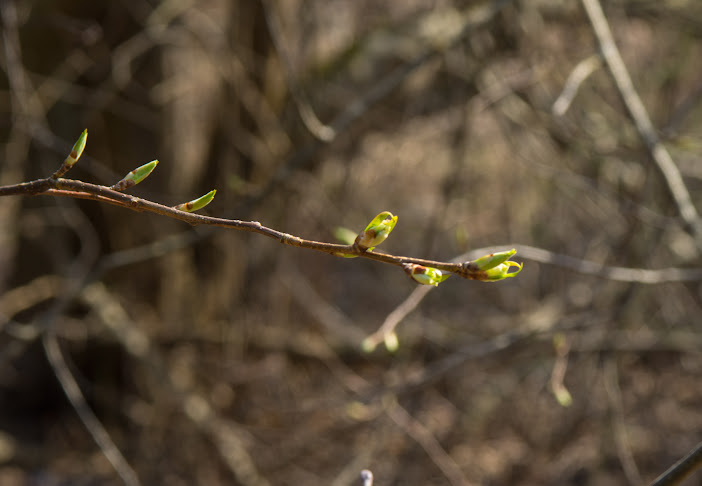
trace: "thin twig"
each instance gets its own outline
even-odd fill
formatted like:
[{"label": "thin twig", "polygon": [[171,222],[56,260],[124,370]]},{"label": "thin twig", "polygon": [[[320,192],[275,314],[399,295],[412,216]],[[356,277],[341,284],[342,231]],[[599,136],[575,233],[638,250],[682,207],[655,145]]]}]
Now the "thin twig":
[{"label": "thin twig", "polygon": [[453,486],[470,484],[465,477],[459,466],[441,445],[432,432],[428,429],[420,422],[410,415],[397,401],[395,397],[390,397],[386,399],[387,405],[385,411],[390,418],[421,446],[434,463],[441,471]]},{"label": "thin twig", "polygon": [[670,282],[698,281],[702,279],[702,268],[685,269],[672,267],[660,269],[650,269],[610,266],[565,255],[526,245],[513,245],[521,258],[548,264],[568,269],[581,274],[591,275],[609,280],[653,285]]},{"label": "thin twig", "polygon": [[105,456],[112,465],[126,486],[139,486],[140,482],[136,474],[121,453],[110,437],[108,433],[88,405],[78,385],[64,360],[54,329],[48,328],[43,336],[43,344],[47,358],[65,394],[82,422]]},{"label": "thin twig", "polygon": [[273,10],[274,4],[269,1],[263,1],[263,8],[264,15],[269,31],[272,42],[282,66],[282,71],[292,98],[296,105],[301,118],[305,126],[309,132],[321,141],[327,143],[332,141],[336,138],[338,134],[333,127],[326,125],[318,118],[311,105],[306,94],[298,82],[293,73],[294,69],[287,51],[285,48],[280,25],[279,20],[276,14]]},{"label": "thin twig", "polygon": [[684,457],[672,466],[654,481],[650,486],[677,486],[698,468],[702,467],[702,442],[700,442]]},{"label": "thin twig", "polygon": [[[396,91],[409,76],[431,61],[443,55],[445,49],[431,48],[419,54],[408,63],[396,68],[380,80],[347,106],[325,126],[338,135],[349,127],[378,103]],[[284,180],[294,171],[306,165],[326,142],[316,139],[304,146],[286,161],[270,179],[262,189],[247,200],[243,207],[247,208],[264,199],[277,188],[279,183]],[[450,45],[445,48],[449,49],[464,39],[468,34],[485,25],[495,17],[505,7],[514,0],[494,0],[488,4],[472,9],[467,13],[466,21],[459,34],[454,37]]]},{"label": "thin twig", "polygon": [[222,460],[241,484],[245,486],[270,486],[269,482],[260,472],[247,448],[246,439],[242,430],[232,422],[221,419],[205,397],[188,387],[175,384],[167,370],[162,356],[147,334],[133,324],[123,306],[112,297],[102,284],[94,284],[85,288],[82,296],[85,302],[91,306],[105,326],[112,331],[124,349],[134,358],[143,364],[145,370],[149,370],[154,380],[160,384],[181,406],[184,415],[196,425],[200,431],[212,440]]},{"label": "thin twig", "polygon": [[561,93],[552,106],[552,113],[557,116],[563,116],[567,111],[576,95],[581,84],[596,70],[601,66],[602,62],[600,55],[592,55],[578,63],[569,76]]},{"label": "thin twig", "polygon": [[376,331],[365,338],[364,343],[369,349],[373,349],[385,340],[386,336],[390,335],[396,328],[412,311],[416,309],[419,304],[424,298],[434,287],[430,286],[422,286],[414,289],[407,298],[394,309],[391,313],[387,315],[383,323]]},{"label": "thin twig", "polygon": [[186,212],[141,198],[113,190],[108,187],[76,180],[59,178],[45,178],[23,183],[0,187],[0,196],[23,195],[48,195],[93,200],[118,206],[140,212],[149,212],[180,220],[193,225],[205,225],[221,227],[257,233],[274,239],[286,245],[322,252],[341,257],[356,256],[399,266],[409,263],[434,268],[455,274],[468,279],[482,279],[482,273],[468,262],[456,263],[392,255],[375,251],[366,250],[355,244],[348,245],[329,243],[305,239],[267,227],[256,221],[246,221],[205,216]]},{"label": "thin twig", "polygon": [[631,486],[638,486],[644,484],[638,467],[634,459],[630,441],[627,432],[627,428],[624,419],[624,409],[619,382],[617,364],[613,357],[606,362],[603,373],[605,389],[612,409],[613,414],[612,418],[616,449],[626,477]]},{"label": "thin twig", "polygon": [[556,354],[550,380],[550,387],[554,396],[561,406],[566,407],[572,405],[572,397],[564,382],[567,369],[570,349],[570,344],[565,336],[560,333],[556,333],[553,337],[554,346]]},{"label": "thin twig", "polygon": [[360,474],[362,482],[362,486],[373,486],[373,475],[371,471],[367,469],[363,469]]},{"label": "thin twig", "polygon": [[630,76],[617,48],[599,0],[581,0],[591,23],[603,56],[626,107],[642,139],[646,145],[652,157],[663,176],[670,192],[677,205],[681,217],[690,228],[698,247],[702,250],[702,221],[693,203],[679,171],[668,151],[662,143],[652,123],[645,107],[634,87]]},{"label": "thin twig", "polygon": [[[25,131],[30,122],[40,120],[44,113],[23,65],[16,2],[2,0],[0,4],[0,37],[4,59],[3,69],[6,74],[9,91],[10,113],[4,116],[11,122],[7,138],[3,140],[3,150],[2,171],[0,171],[0,184],[7,183],[21,178],[25,167],[23,161],[28,153],[31,139]],[[19,219],[20,206],[18,202],[9,202],[0,206],[0,293],[4,290],[4,285],[13,266],[12,255],[16,254],[15,249],[18,243],[19,237],[12,229]]]},{"label": "thin twig", "polygon": [[[609,280],[652,285],[673,282],[698,281],[702,280],[702,269],[698,268],[685,269],[679,268],[647,269],[610,266],[565,255],[532,246],[515,244],[510,246],[515,248],[521,259],[529,260],[564,268],[585,275],[591,275]],[[388,314],[379,328],[367,337],[365,341],[376,346],[382,342],[388,334],[392,333],[405,318],[418,307],[421,302],[434,287],[428,286],[422,286],[413,290],[404,301]],[[456,257],[451,261],[468,261],[480,255],[496,251],[496,247],[485,247],[468,252]]]}]

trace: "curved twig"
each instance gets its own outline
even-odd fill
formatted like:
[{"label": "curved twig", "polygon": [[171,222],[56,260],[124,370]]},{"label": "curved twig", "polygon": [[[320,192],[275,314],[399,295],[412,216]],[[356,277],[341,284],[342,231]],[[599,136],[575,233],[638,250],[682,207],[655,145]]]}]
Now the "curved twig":
[{"label": "curved twig", "polygon": [[690,228],[698,247],[702,250],[702,221],[697,210],[693,204],[688,190],[675,163],[666,148],[661,142],[642,101],[635,89],[630,76],[615,43],[606,18],[602,10],[599,0],[581,0],[591,23],[602,53],[605,62],[610,71],[619,92],[640,136],[646,145],[655,163],[660,171],[677,206],[681,217]]},{"label": "curved twig", "polygon": [[562,116],[567,112],[581,85],[587,78],[601,66],[602,62],[600,55],[592,55],[587,58],[579,62],[569,75],[562,91],[552,106],[552,113],[557,116]]},{"label": "curved twig", "polygon": [[[585,275],[590,275],[615,281],[653,285],[671,282],[702,281],[702,269],[698,268],[685,269],[679,268],[647,269],[610,266],[557,253],[531,246],[515,244],[509,246],[515,248],[519,254],[520,258],[563,268]],[[382,343],[386,336],[394,332],[397,326],[412,312],[416,309],[424,298],[434,287],[428,286],[421,286],[416,288],[391,312],[387,316],[379,328],[374,332],[366,337],[365,341],[371,348]],[[483,254],[495,251],[495,247],[487,247],[470,251],[456,257],[453,261],[469,260]]]},{"label": "curved twig", "polygon": [[78,385],[70,371],[61,352],[60,347],[53,329],[47,329],[42,340],[46,355],[65,394],[82,422],[122,480],[126,486],[139,486],[140,482],[136,474],[114,443],[105,429],[87,403]]}]

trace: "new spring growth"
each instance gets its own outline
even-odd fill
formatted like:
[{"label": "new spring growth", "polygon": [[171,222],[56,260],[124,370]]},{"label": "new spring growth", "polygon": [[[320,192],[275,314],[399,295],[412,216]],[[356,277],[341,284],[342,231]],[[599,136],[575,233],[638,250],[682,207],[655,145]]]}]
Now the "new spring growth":
[{"label": "new spring growth", "polygon": [[[489,254],[467,263],[467,267],[470,273],[469,278],[484,281],[496,281],[515,276],[522,270],[523,265],[509,260],[516,253],[516,249],[512,249],[508,251],[498,252]],[[510,273],[512,267],[518,268],[518,270]]]},{"label": "new spring growth", "polygon": [[422,266],[417,264],[406,263],[402,265],[404,270],[412,279],[421,284],[426,285],[431,285],[435,286],[447,279],[451,275],[448,273],[444,274],[441,270],[435,268]]},{"label": "new spring growth", "polygon": [[387,211],[384,211],[377,215],[367,226],[364,231],[357,236],[354,244],[363,251],[372,250],[386,239],[396,224],[398,217]]},{"label": "new spring growth", "polygon": [[68,157],[65,159],[64,164],[67,164],[70,168],[79,159],[83,152],[85,148],[87,141],[87,136],[88,134],[87,129],[84,129],[79,138],[74,145]]},{"label": "new spring growth", "polygon": [[158,160],[154,160],[137,168],[128,173],[122,180],[121,180],[109,188],[120,192],[130,188],[138,184],[151,174],[159,162]]},{"label": "new spring growth", "polygon": [[384,335],[384,343],[387,350],[391,353],[396,352],[399,348],[399,340],[397,334],[394,332],[390,332]]},{"label": "new spring growth", "polygon": [[[386,349],[391,353],[395,353],[399,348],[399,340],[397,335],[394,331],[390,331],[382,335],[382,342],[384,342]],[[380,338],[377,333],[365,338],[361,345],[363,352],[368,353],[372,353],[380,342]]]},{"label": "new spring growth", "polygon": [[87,141],[87,136],[88,134],[87,129],[84,129],[79,138],[75,143],[72,148],[70,154],[67,156],[62,165],[51,177],[55,179],[61,176],[67,172],[78,160],[82,154],[85,148]]},{"label": "new spring growth", "polygon": [[186,212],[191,212],[196,211],[203,208],[209,204],[213,199],[216,193],[216,190],[212,190],[206,194],[194,200],[181,204],[174,206],[174,209]]}]

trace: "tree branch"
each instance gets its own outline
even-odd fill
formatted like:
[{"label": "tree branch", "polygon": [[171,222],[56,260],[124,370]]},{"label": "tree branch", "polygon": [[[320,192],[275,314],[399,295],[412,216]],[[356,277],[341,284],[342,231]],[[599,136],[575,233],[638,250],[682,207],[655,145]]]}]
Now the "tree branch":
[{"label": "tree branch", "polygon": [[413,265],[428,267],[455,274],[461,277],[473,280],[489,280],[483,270],[479,269],[471,262],[454,263],[411,257],[392,255],[365,248],[356,242],[350,245],[330,243],[305,239],[267,227],[256,221],[246,221],[206,216],[183,211],[145,199],[120,192],[104,186],[71,179],[49,177],[28,182],[5,186],[0,186],[0,196],[25,195],[33,196],[48,195],[93,200],[118,206],[138,212],[148,212],[175,219],[194,225],[205,225],[221,227],[256,233],[276,240],[285,245],[326,253],[341,257],[360,257],[398,266]]},{"label": "tree branch", "polygon": [[700,442],[684,457],[672,466],[654,481],[650,486],[675,486],[680,484],[686,478],[696,470],[702,466],[702,442]]},{"label": "tree branch", "polygon": [[602,55],[625,105],[636,127],[650,154],[661,173],[676,204],[681,217],[689,227],[695,239],[698,249],[702,249],[702,221],[678,169],[669,153],[661,141],[642,101],[635,89],[633,83],[614,41],[613,37],[599,0],[581,0],[585,9],[600,47]]},{"label": "tree branch", "polygon": [[82,422],[105,456],[112,465],[126,486],[137,486],[141,484],[136,474],[117,447],[102,424],[87,403],[61,352],[60,347],[53,329],[48,329],[43,336],[43,342],[45,353],[58,380],[65,394]]}]

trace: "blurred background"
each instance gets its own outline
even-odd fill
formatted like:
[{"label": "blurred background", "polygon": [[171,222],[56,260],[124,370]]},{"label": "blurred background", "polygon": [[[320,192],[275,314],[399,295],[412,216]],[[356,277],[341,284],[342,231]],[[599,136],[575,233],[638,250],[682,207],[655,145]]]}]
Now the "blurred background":
[{"label": "blurred background", "polygon": [[[361,469],[373,470],[376,485],[638,485],[650,482],[702,438],[702,344],[700,252],[598,56],[597,39],[579,1],[559,1],[179,0],[114,2],[5,0],[0,3],[2,46],[0,85],[0,186],[47,177],[58,168],[84,127],[90,132],[85,155],[66,177],[110,185],[137,166],[159,158],[157,171],[130,193],[172,206],[217,189],[217,197],[203,214],[254,221],[300,237],[331,242],[338,226],[360,231],[381,210],[400,215],[383,252],[447,261],[481,248],[516,248],[524,269],[517,278],[489,284],[454,277],[426,294],[396,267],[362,259],[344,259],[290,247],[256,234],[201,227],[91,201],[49,197],[5,197],[0,203],[0,485],[189,484],[226,485],[358,484]],[[702,4],[695,1],[611,0],[603,7],[638,92],[698,207],[702,207]],[[621,279],[607,278],[609,267],[687,269],[688,282]],[[360,343],[390,318],[396,320],[399,349],[362,352]],[[82,393],[73,407],[63,391],[72,377]],[[576,91],[565,90],[573,71],[587,74]]]}]

